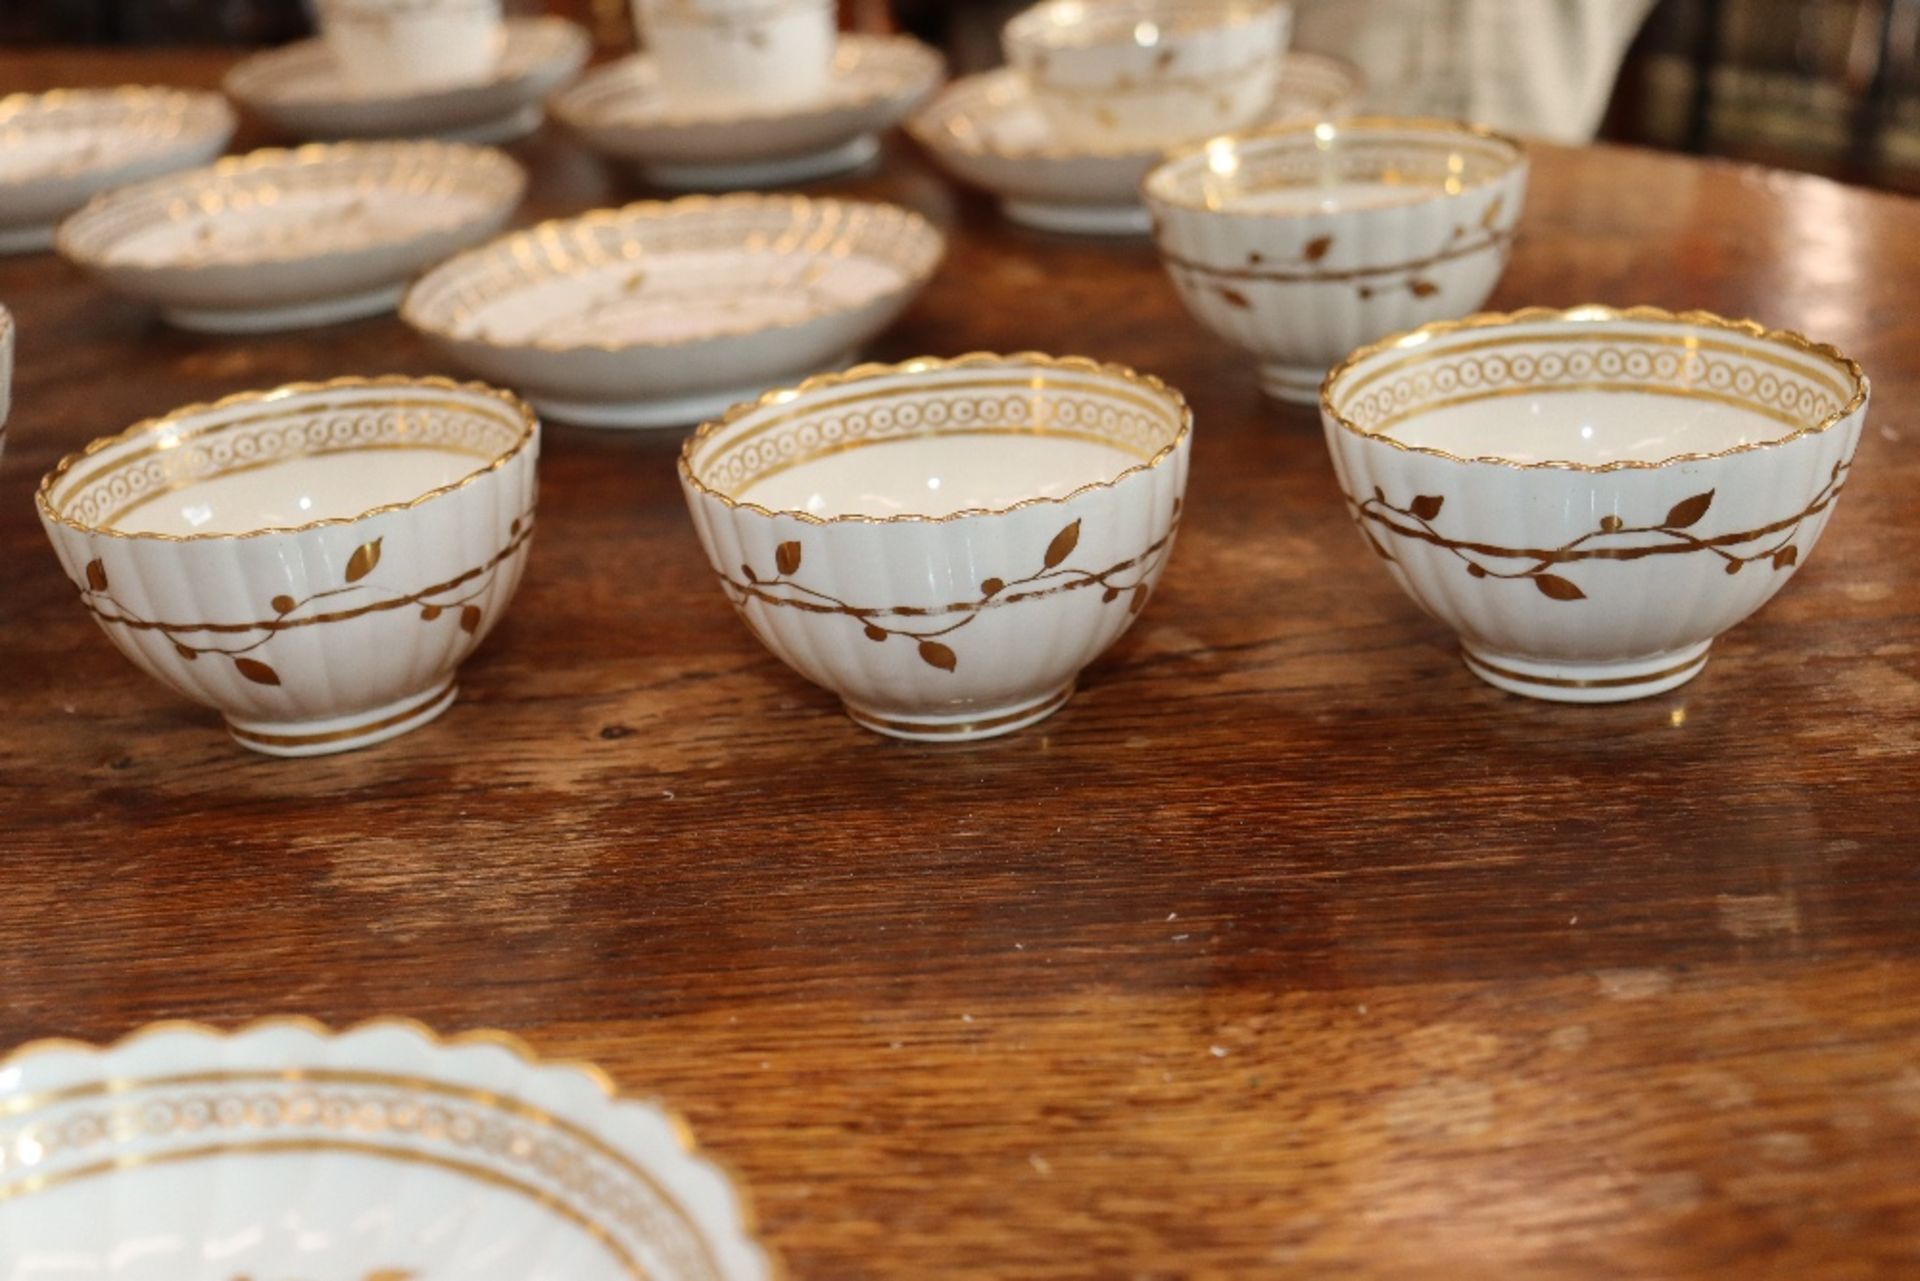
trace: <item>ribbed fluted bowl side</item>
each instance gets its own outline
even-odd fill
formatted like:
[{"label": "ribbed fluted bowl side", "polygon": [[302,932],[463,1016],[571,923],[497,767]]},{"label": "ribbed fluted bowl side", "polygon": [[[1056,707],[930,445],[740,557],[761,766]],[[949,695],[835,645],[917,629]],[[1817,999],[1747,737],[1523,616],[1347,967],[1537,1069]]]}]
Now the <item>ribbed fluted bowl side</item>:
[{"label": "ribbed fluted bowl side", "polygon": [[106,1275],[134,1248],[154,1275],[196,1276],[216,1254],[227,1275],[368,1277],[567,1278],[583,1281],[768,1281],[778,1265],[755,1240],[751,1209],[724,1169],[699,1153],[682,1119],[661,1104],[619,1096],[611,1079],[592,1065],[546,1062],[510,1034],[486,1031],[443,1037],[410,1020],[380,1019],[338,1033],[305,1019],[278,1018],[228,1033],[189,1023],[153,1024],[106,1048],[61,1041],[30,1044],[0,1062],[0,1258],[58,1257],[85,1274]]},{"label": "ribbed fluted bowl side", "polygon": [[[981,722],[1064,694],[1080,670],[1112,644],[1143,608],[1171,554],[1184,492],[1191,435],[1184,400],[1155,380],[1080,359],[981,356],[861,368],[809,383],[796,395],[778,393],[701,431],[683,453],[681,475],[696,527],[721,585],[754,634],[802,676],[839,694],[862,722]],[[1031,434],[1076,433],[1112,442],[1134,461],[1068,494],[985,512],[923,517],[821,519],[798,512],[768,510],[745,501],[757,479],[790,462],[880,443],[893,452],[948,432],[991,436],[996,430]]]},{"label": "ribbed fluted bowl side", "polygon": [[[477,384],[396,378],[312,384],[190,408],[101,442],[66,460],[42,482],[38,501],[43,525],[83,604],[122,653],[170,689],[222,712],[242,743],[291,755],[352,745],[355,718],[423,712],[449,693],[455,669],[499,622],[519,583],[534,525],[539,424],[520,402]],[[398,445],[447,451],[474,469],[451,485],[358,515],[294,528],[180,537],[121,531],[115,520],[160,495],[272,463],[297,469],[306,460],[361,453],[376,459]]]},{"label": "ribbed fluted bowl side", "polygon": [[[1867,385],[1851,361],[1797,338],[1714,317],[1592,308],[1484,318],[1385,343],[1334,371],[1323,410],[1327,443],[1350,510],[1368,543],[1416,603],[1457,632],[1481,659],[1598,669],[1693,652],[1758,609],[1807,561],[1846,483],[1866,413]],[[1645,433],[1659,416],[1733,407],[1760,425],[1753,443],[1623,460],[1556,465],[1532,451],[1511,451],[1513,426],[1495,429],[1490,407],[1521,403],[1535,396],[1538,430]],[[1410,447],[1395,437],[1417,435],[1439,415],[1453,415],[1447,447]],[[1606,409],[1609,396],[1632,397],[1627,411]]]},{"label": "ribbed fluted bowl side", "polygon": [[1350,351],[1398,330],[1471,313],[1485,302],[1505,269],[1527,188],[1528,166],[1519,144],[1457,124],[1359,117],[1227,136],[1159,165],[1142,185],[1162,258],[1187,307],[1204,325],[1273,368],[1269,391],[1309,401],[1324,371]]}]

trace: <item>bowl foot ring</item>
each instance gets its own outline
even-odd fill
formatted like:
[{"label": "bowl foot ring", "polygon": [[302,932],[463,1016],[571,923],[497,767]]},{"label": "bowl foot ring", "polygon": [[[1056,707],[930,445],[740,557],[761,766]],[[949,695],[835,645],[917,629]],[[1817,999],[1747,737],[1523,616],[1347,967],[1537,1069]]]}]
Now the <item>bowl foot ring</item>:
[{"label": "bowl foot ring", "polygon": [[1661,694],[1688,682],[1705,668],[1711,645],[1710,641],[1653,656],[1619,663],[1557,663],[1488,654],[1463,644],[1461,653],[1470,671],[1487,683],[1508,692],[1550,701],[1578,703],[1620,702]]},{"label": "bowl foot ring", "polygon": [[883,713],[845,704],[845,710],[852,720],[863,727],[891,737],[924,742],[965,742],[1001,736],[1033,725],[1064,706],[1074,692],[1074,682],[1069,683],[1037,698],[994,708],[972,708],[957,714],[915,716]]},{"label": "bowl foot ring", "polygon": [[458,685],[451,679],[424,697],[415,695],[384,706],[347,716],[304,722],[238,722],[228,719],[229,734],[241,745],[264,754],[287,757],[304,757],[350,751],[396,738],[435,719],[455,701]]},{"label": "bowl foot ring", "polygon": [[1259,375],[1261,388],[1270,397],[1285,404],[1318,405],[1320,388],[1329,370],[1320,367],[1265,364],[1260,367]]}]

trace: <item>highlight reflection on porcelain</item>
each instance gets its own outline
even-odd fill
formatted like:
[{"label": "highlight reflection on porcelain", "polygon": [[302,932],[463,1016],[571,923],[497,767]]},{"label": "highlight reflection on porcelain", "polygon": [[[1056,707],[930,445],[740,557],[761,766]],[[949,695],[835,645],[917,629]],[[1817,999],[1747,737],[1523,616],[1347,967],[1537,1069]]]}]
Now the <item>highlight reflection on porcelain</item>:
[{"label": "highlight reflection on porcelain", "polygon": [[423,138],[474,143],[500,143],[523,136],[540,127],[544,98],[577,75],[591,51],[591,38],[579,25],[556,17],[508,19],[501,28],[499,52],[489,73],[477,81],[424,88],[390,84],[364,86],[349,81],[334,51],[320,38],[254,53],[237,64],[223,80],[225,92],[285,135],[305,140]]},{"label": "highlight reflection on porcelain", "polygon": [[498,232],[518,204],[527,179],[517,164],[500,151],[451,143],[315,144],[292,151],[271,149],[105,194],[62,225],[57,243],[62,254],[120,292],[151,303],[175,326],[213,333],[254,333],[336,322],[385,312],[396,304],[409,274]]},{"label": "highlight reflection on porcelain", "polygon": [[1312,403],[1328,367],[1352,349],[1404,328],[1465,315],[1484,304],[1507,265],[1526,190],[1529,166],[1518,142],[1451,122],[1374,117],[1224,136],[1171,158],[1148,174],[1143,189],[1163,261],[1190,312],[1218,335],[1258,357],[1263,389],[1283,402]]},{"label": "highlight reflection on porcelain", "polygon": [[770,386],[850,361],[856,348],[890,324],[931,277],[945,249],[943,236],[920,215],[893,205],[747,193],[635,204],[521,231],[442,264],[417,282],[402,305],[402,318],[474,373],[519,389],[553,418],[601,426],[688,426]]},{"label": "highlight reflection on porcelain", "polygon": [[825,92],[803,105],[712,107],[679,101],[662,82],[660,60],[645,53],[594,70],[550,103],[555,115],[597,152],[615,160],[636,164],[649,181],[666,187],[718,189],[773,186],[813,179],[860,167],[879,155],[879,134],[903,120],[941,81],[945,67],[938,53],[908,37],[844,35],[839,40]]},{"label": "highlight reflection on porcelain", "polygon": [[498,622],[518,586],[533,530],[539,426],[530,409],[510,395],[476,384],[392,377],[301,384],[185,408],[97,442],[64,460],[41,483],[36,500],[41,520],[83,605],[126,656],[175,692],[221,711],[236,742],[267,754],[303,757],[364,747],[404,733],[440,715],[455,699],[454,671]]},{"label": "highlight reflection on porcelain", "polygon": [[724,1171],[698,1152],[682,1119],[658,1103],[621,1096],[610,1076],[593,1065],[545,1061],[511,1034],[483,1030],[444,1038],[410,1020],[379,1019],[337,1033],[310,1020],[279,1017],[229,1033],[193,1023],[155,1023],[105,1048],[67,1040],[32,1043],[0,1060],[0,1267],[9,1277],[326,1278],[342,1281],[769,1281],[777,1264],[754,1239],[749,1208]]},{"label": "highlight reflection on porcelain", "polygon": [[1002,35],[1008,62],[1021,77],[1054,134],[1064,144],[1099,148],[1164,146],[1244,125],[1256,118],[1272,97],[1280,59],[1289,41],[1292,8],[1282,0],[1044,0],[1009,21]]},{"label": "highlight reflection on porcelain", "polygon": [[1416,602],[1459,634],[1469,669],[1493,686],[1538,698],[1575,702],[1621,701],[1674,689],[1703,670],[1712,640],[1770,600],[1811,553],[1849,476],[1870,390],[1857,363],[1794,334],[1703,313],[1584,307],[1562,312],[1540,309],[1439,324],[1358,351],[1329,375],[1321,400],[1326,436],[1348,506],[1369,544]]},{"label": "highlight reflection on porcelain", "polygon": [[324,37],[348,84],[363,92],[429,90],[484,81],[497,65],[503,42],[501,0],[316,0]]},{"label": "highlight reflection on porcelain", "polygon": [[236,127],[235,115],[220,95],[206,92],[132,86],[106,89],[75,89],[0,97],[0,254],[50,249],[57,223],[101,191],[145,178],[205,163],[224,150]]},{"label": "highlight reflection on porcelain", "polygon": [[[1164,156],[1159,147],[1068,145],[1057,138],[1017,72],[1005,69],[955,80],[906,122],[909,133],[951,173],[998,196],[1004,213],[1013,221],[1046,230],[1074,234],[1147,234],[1152,222],[1139,192],[1142,179]],[[1292,52],[1281,60],[1277,85],[1260,118],[1267,124],[1310,123],[1339,119],[1348,114],[1362,89],[1359,71],[1338,59]]]},{"label": "highlight reflection on porcelain", "polygon": [[634,15],[667,97],[677,105],[694,110],[726,111],[781,108],[809,103],[825,95],[830,82],[837,38],[837,7],[833,0],[633,0]]},{"label": "highlight reflection on porcelain", "polygon": [[1143,608],[1173,549],[1187,473],[1192,417],[1182,396],[1158,380],[1113,365],[1027,353],[863,366],[763,396],[702,427],[683,447],[679,474],[702,543],[726,596],[757,637],[800,675],[839,694],[852,720],[885,735],[929,741],[963,741],[1012,732],[1046,717],[1068,701],[1079,672],[1112,644]]}]

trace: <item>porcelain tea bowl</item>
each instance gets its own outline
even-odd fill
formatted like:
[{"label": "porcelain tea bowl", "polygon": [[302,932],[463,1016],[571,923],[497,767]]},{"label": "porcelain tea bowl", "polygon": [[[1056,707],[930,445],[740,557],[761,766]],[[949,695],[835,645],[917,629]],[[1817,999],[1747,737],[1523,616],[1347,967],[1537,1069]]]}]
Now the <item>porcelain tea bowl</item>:
[{"label": "porcelain tea bowl", "polygon": [[1024,80],[1059,143],[1094,147],[1170,145],[1247,124],[1270,102],[1291,31],[1291,6],[1281,0],[1045,0],[1013,18],[1002,31],[1007,61]]},{"label": "porcelain tea bowl", "polygon": [[316,0],[323,36],[347,83],[363,93],[422,92],[484,82],[495,70],[504,44],[501,0]]},{"label": "porcelain tea bowl", "polygon": [[802,105],[827,93],[837,41],[837,7],[833,0],[633,0],[632,8],[668,97],[684,108],[695,110],[771,109]]},{"label": "porcelain tea bowl", "polygon": [[1527,187],[1528,163],[1520,143],[1473,127],[1440,121],[1375,117],[1285,126],[1216,138],[1168,159],[1146,176],[1143,189],[1162,259],[1190,312],[1217,335],[1257,356],[1263,389],[1282,402],[1313,404],[1326,370],[1350,350],[1400,330],[1471,313],[1483,305],[1506,267]]},{"label": "porcelain tea bowl", "polygon": [[188,1022],[152,1024],[106,1048],[65,1040],[32,1043],[0,1059],[0,1274],[12,1278],[79,1276],[154,1281],[164,1278],[333,1278],[349,1281],[770,1281],[778,1264],[755,1240],[750,1209],[724,1170],[699,1153],[682,1118],[656,1102],[620,1096],[610,1076],[592,1065],[545,1060],[507,1032],[479,1031],[443,1037],[412,1021],[381,1018],[337,1033],[306,1019],[275,1018],[228,1033]]},{"label": "porcelain tea bowl", "polygon": [[430,721],[453,703],[456,670],[500,620],[520,581],[533,529],[539,425],[531,410],[511,395],[477,384],[390,377],[300,384],[185,408],[97,442],[64,460],[41,482],[36,501],[43,525],[82,604],[126,657],[175,692],[220,711],[235,741],[268,755],[305,756],[349,750],[393,738]]},{"label": "porcelain tea bowl", "polygon": [[1113,365],[1027,353],[861,366],[768,394],[702,427],[683,447],[679,475],[703,546],[728,598],[761,642],[802,676],[836,693],[858,725],[899,738],[951,743],[1009,733],[1043,719],[1068,701],[1079,671],[1109,647],[1145,605],[1173,550],[1187,473],[1192,417],[1181,395],[1156,379]]},{"label": "porcelain tea bowl", "polygon": [[1713,639],[1760,608],[1805,562],[1833,512],[1865,420],[1870,387],[1857,363],[1797,335],[1699,312],[1583,307],[1565,311],[1538,309],[1432,325],[1357,351],[1328,376],[1321,405],[1326,439],[1351,512],[1369,544],[1416,603],[1459,634],[1468,668],[1492,686],[1533,697],[1568,702],[1616,702],[1669,691],[1702,671]]}]

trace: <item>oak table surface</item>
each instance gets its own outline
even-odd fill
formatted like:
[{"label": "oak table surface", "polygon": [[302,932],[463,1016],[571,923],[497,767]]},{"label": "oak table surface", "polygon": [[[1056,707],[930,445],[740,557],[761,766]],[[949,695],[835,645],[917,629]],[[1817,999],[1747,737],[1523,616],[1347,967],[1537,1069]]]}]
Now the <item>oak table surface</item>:
[{"label": "oak table surface", "polygon": [[[0,500],[0,1041],[63,1033],[101,1040],[152,1018],[414,1015],[444,1029],[502,1026],[673,1102],[752,1189],[766,1236],[798,1278],[1543,1277],[1883,1278],[1920,1276],[1920,433],[1920,203],[1784,175],[1632,151],[1539,149],[1521,242],[1493,305],[1641,302],[1758,317],[1841,345],[1876,381],[1858,465],[1825,539],[1784,594],[1717,644],[1703,676],[1670,695],[1612,707],[1549,706],[1485,688],[1373,560],[1343,511],[1314,414],[1264,403],[1251,364],[1186,317],[1146,242],[1072,240],[1014,229],[898,143],[879,172],[813,188],[904,201],[952,229],[945,269],[872,355],[1032,349],[1090,354],[1158,373],[1189,394],[1198,419],[1186,524],[1162,590],[1065,709],[1035,729],[981,745],[916,746],[869,735],[760,648],[733,616],[698,547],[672,470],[679,434],[548,429],[537,541],[517,603],[463,673],[460,702],[430,727],[363,753],[296,763],[253,756],[117,655],[74,599],[35,521],[31,488],[62,453],[174,405],[302,378],[446,369],[392,317],[242,341],[181,335],[47,255],[0,259],[0,296],[20,321],[17,387]],[[525,222],[643,194],[553,132],[511,148],[534,176]],[[0,85],[216,81],[222,56],[0,56]]]}]

